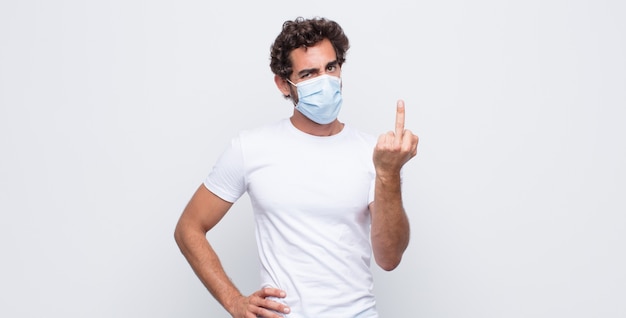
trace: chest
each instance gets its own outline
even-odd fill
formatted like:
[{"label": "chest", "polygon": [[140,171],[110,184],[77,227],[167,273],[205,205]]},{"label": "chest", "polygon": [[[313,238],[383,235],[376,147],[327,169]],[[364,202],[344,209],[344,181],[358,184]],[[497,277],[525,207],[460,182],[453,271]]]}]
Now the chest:
[{"label": "chest", "polygon": [[373,183],[374,172],[371,157],[371,149],[343,144],[335,145],[318,145],[306,147],[294,147],[270,146],[251,157],[246,157],[246,183],[248,192],[255,205],[266,211],[278,210],[299,211],[296,213],[314,213],[318,217],[326,215],[334,217],[347,211],[362,211],[367,208],[370,189]]}]

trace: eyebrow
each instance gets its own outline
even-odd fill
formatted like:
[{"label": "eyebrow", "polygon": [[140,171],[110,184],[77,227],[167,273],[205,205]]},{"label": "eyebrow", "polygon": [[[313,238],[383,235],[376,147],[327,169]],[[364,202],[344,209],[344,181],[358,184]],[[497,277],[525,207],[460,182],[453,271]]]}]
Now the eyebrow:
[{"label": "eyebrow", "polygon": [[[312,73],[319,73],[319,68],[312,68],[308,69],[304,69],[302,70],[297,73],[299,77],[301,77],[307,74]],[[336,66],[338,65],[338,61],[336,60],[334,60],[326,64],[325,68],[331,67],[332,66]]]}]

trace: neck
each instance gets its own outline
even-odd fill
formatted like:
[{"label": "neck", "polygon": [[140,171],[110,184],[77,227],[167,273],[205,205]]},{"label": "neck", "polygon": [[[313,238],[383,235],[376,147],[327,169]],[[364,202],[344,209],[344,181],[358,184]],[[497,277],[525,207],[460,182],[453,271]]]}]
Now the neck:
[{"label": "neck", "polygon": [[291,123],[299,130],[311,135],[323,137],[324,136],[331,136],[339,133],[344,128],[344,124],[340,122],[336,119],[328,124],[319,124],[312,121],[298,111],[294,109],[294,114],[290,119]]}]

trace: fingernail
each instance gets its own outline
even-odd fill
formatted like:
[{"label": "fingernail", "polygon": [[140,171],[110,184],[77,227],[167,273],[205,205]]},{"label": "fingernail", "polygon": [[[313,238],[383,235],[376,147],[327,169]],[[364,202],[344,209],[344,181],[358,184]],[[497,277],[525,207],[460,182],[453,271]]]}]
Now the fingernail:
[{"label": "fingernail", "polygon": [[286,295],[286,293],[284,292],[280,292],[280,296],[283,297],[287,296]]},{"label": "fingernail", "polygon": [[290,311],[291,310],[287,307],[285,307],[283,311],[285,313],[289,313]]}]

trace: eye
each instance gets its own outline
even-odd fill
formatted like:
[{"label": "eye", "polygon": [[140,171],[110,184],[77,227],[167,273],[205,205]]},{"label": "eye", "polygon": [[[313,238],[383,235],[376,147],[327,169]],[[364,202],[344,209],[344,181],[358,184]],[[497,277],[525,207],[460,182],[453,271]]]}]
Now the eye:
[{"label": "eye", "polygon": [[328,66],[327,67],[327,72],[334,72],[337,68],[337,66],[335,65],[330,65]]}]

